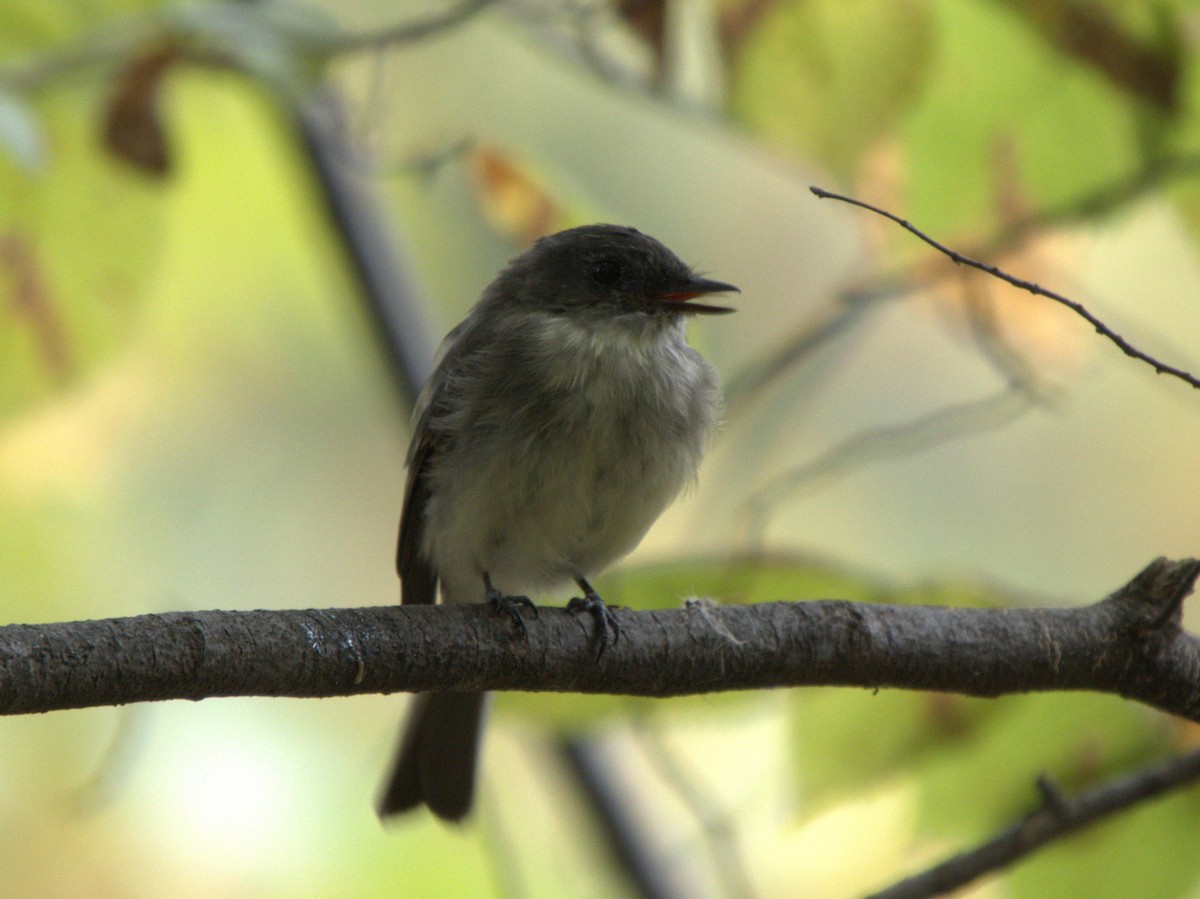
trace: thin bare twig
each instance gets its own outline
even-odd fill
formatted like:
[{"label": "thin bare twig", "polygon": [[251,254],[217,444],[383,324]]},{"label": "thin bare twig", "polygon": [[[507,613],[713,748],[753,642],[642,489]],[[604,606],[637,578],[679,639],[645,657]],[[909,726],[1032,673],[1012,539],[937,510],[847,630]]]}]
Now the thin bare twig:
[{"label": "thin bare twig", "polygon": [[1036,851],[1048,843],[1071,834],[1091,824],[1200,778],[1200,749],[1191,753],[1111,780],[1073,797],[1066,796],[1056,787],[1040,786],[1045,802],[1040,808],[978,846],[960,853],[918,874],[914,875],[872,895],[869,899],[922,899],[951,892],[985,875],[1010,865]]},{"label": "thin bare twig", "polygon": [[1196,389],[1200,389],[1200,379],[1184,370],[1166,363],[1134,346],[1091,312],[1082,304],[1063,295],[1042,287],[1035,283],[1014,276],[993,265],[979,261],[943,245],[904,219],[888,211],[861,200],[828,191],[813,185],[810,189],[817,198],[838,200],[873,212],[897,224],[949,258],[955,263],[980,270],[1029,293],[1047,298],[1068,308],[1084,319],[1101,335],[1117,346],[1126,355],[1150,365],[1159,374],[1166,374],[1181,380]]},{"label": "thin bare twig", "polygon": [[[947,278],[944,270],[895,272],[840,291],[839,301],[833,310],[789,340],[781,350],[749,365],[731,379],[726,389],[729,414],[734,415],[770,385],[834,336],[856,321],[859,314],[875,302],[899,299],[933,286]],[[1170,182],[1200,175],[1200,153],[1151,158],[1144,165],[1091,191],[1054,206],[1033,211],[1006,224],[992,236],[976,243],[977,248],[970,255],[992,257],[1010,250],[1043,230],[1059,228],[1109,215]],[[1002,364],[1001,369],[1007,378],[1012,372]]]}]

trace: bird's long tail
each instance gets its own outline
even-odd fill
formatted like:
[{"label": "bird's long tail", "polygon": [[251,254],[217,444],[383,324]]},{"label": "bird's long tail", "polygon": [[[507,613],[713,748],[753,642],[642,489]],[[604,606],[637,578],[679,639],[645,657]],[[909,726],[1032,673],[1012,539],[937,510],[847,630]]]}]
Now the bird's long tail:
[{"label": "bird's long tail", "polygon": [[466,816],[472,805],[482,724],[487,703],[487,693],[421,693],[413,700],[392,774],[377,806],[380,817],[385,818],[425,804],[440,818],[457,822]]}]

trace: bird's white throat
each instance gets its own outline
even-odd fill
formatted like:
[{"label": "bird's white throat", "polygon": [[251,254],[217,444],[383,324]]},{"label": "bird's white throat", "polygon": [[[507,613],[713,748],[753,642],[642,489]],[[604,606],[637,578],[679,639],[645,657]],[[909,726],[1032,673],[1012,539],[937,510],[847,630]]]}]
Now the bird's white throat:
[{"label": "bird's white throat", "polygon": [[631,317],[578,321],[569,316],[548,313],[535,317],[529,328],[536,356],[543,364],[543,373],[548,383],[560,389],[590,393],[598,391],[630,389],[652,390],[661,377],[680,377],[689,382],[696,366],[686,343],[685,323],[683,319],[635,319]]}]

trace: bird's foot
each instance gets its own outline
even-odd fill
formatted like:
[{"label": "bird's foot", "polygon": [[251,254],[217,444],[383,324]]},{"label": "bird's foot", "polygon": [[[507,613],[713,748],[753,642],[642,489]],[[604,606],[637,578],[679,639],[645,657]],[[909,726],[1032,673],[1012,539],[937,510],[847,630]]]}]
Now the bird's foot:
[{"label": "bird's foot", "polygon": [[584,578],[580,578],[576,581],[584,592],[583,597],[574,597],[567,603],[566,610],[574,614],[587,613],[592,614],[596,619],[596,632],[598,643],[597,660],[601,657],[608,646],[615,645],[620,635],[620,625],[614,613]]},{"label": "bird's foot", "polygon": [[521,632],[523,637],[528,637],[527,626],[522,613],[523,608],[531,610],[534,618],[538,617],[538,609],[529,597],[524,595],[512,595],[506,594],[493,586],[489,577],[485,574],[485,601],[496,611],[508,615]]}]

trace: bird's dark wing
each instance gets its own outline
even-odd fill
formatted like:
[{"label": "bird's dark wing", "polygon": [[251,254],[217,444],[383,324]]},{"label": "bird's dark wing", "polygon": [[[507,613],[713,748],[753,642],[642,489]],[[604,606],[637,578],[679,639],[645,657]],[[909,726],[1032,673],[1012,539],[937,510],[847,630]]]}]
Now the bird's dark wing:
[{"label": "bird's dark wing", "polygon": [[427,508],[431,497],[430,469],[451,439],[437,425],[445,410],[448,374],[461,364],[461,357],[472,342],[467,336],[472,331],[471,320],[467,319],[451,330],[440,346],[434,363],[435,371],[418,400],[414,418],[415,422],[414,433],[407,460],[408,474],[400,524],[396,561],[402,588],[402,604],[434,604],[437,600],[437,572],[422,550],[427,519]]},{"label": "bird's dark wing", "polygon": [[436,439],[427,434],[423,435],[418,431],[411,454],[397,550],[397,570],[401,580],[402,594],[401,602],[411,604],[433,604],[437,598],[437,572],[422,551],[427,506],[430,497],[429,478],[430,463],[436,455]]}]

